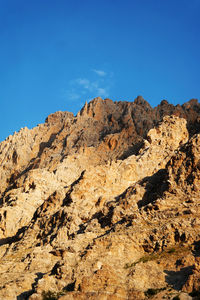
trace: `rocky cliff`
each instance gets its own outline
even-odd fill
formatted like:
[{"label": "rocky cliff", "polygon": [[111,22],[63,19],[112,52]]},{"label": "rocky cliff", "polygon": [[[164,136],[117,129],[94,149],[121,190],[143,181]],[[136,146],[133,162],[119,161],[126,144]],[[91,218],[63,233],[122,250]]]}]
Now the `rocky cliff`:
[{"label": "rocky cliff", "polygon": [[0,191],[0,275],[0,299],[64,299],[174,299],[199,299],[200,293],[200,115],[200,105],[195,98],[182,105],[173,106],[164,100],[154,109],[140,96],[133,102],[114,102],[109,99],[96,98],[84,106],[76,116],[68,112],[57,112],[49,116],[44,123],[30,130],[24,128],[0,143],[0,174],[1,178]]}]

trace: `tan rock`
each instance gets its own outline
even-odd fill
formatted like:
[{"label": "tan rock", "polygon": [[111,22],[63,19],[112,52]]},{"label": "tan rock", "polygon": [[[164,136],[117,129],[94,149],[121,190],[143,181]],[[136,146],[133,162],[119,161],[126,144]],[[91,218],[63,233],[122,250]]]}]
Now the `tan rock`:
[{"label": "tan rock", "polygon": [[32,300],[41,299],[48,295],[63,299],[144,299],[150,295],[156,300],[178,295],[184,299],[190,299],[189,293],[199,287],[200,264],[198,259],[199,253],[200,227],[199,219],[200,213],[200,167],[200,135],[196,134],[189,138],[185,120],[175,116],[165,116],[162,122],[153,128],[153,121],[159,120],[165,106],[166,112],[173,111],[179,116],[188,118],[188,110],[194,111],[189,124],[192,133],[198,118],[193,107],[198,104],[194,101],[185,106],[174,108],[164,101],[157,109],[152,109],[142,97],[138,97],[134,103],[123,102],[115,103],[108,99],[97,98],[85,106],[76,117],[66,112],[58,112],[49,116],[44,124],[30,130],[24,129],[10,137],[0,145],[1,206],[0,211],[0,272],[1,276],[0,299],[13,299],[27,297]]}]

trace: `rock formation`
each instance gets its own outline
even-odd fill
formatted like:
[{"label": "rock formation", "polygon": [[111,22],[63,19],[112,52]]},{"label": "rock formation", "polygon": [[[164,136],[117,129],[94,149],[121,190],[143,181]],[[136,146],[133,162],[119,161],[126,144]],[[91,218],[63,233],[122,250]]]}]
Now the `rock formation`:
[{"label": "rock formation", "polygon": [[49,116],[44,123],[30,130],[24,128],[0,143],[0,174],[1,178],[0,193],[1,202],[0,213],[0,276],[1,280],[0,299],[28,299],[32,300],[47,299],[159,299],[199,299],[200,293],[200,114],[200,105],[197,100],[193,99],[183,105],[172,106],[165,99],[154,109],[140,96],[133,102],[114,102],[109,99],[96,98],[84,106],[76,116],[68,112],[57,112]]}]

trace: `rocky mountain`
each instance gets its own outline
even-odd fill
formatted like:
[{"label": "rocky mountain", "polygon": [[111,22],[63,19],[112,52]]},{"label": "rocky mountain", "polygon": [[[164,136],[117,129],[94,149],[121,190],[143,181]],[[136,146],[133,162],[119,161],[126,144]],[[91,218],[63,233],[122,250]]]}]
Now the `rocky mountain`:
[{"label": "rocky mountain", "polygon": [[1,178],[0,191],[0,299],[28,299],[33,300],[46,299],[118,299],[199,299],[200,294],[200,105],[195,98],[182,105],[173,106],[164,100],[154,109],[140,96],[133,102],[114,102],[109,99],[96,98],[84,106],[76,116],[68,112],[57,112],[47,117],[46,122],[30,130],[25,128],[0,143],[0,174]]}]

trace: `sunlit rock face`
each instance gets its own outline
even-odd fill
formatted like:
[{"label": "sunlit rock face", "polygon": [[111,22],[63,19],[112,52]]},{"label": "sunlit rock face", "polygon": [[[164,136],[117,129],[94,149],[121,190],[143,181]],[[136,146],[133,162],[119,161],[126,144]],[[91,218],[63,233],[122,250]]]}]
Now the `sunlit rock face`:
[{"label": "sunlit rock face", "polygon": [[200,220],[200,104],[194,99],[182,105],[173,106],[164,100],[154,109],[140,96],[133,102],[114,102],[109,99],[96,98],[85,105],[76,116],[68,112],[57,112],[47,117],[46,122],[30,130],[25,128],[0,143],[0,195],[1,199],[0,216],[0,270],[1,278],[0,299],[65,299],[149,299],[157,299],[179,297],[192,299],[189,293],[198,294],[200,283]]}]

